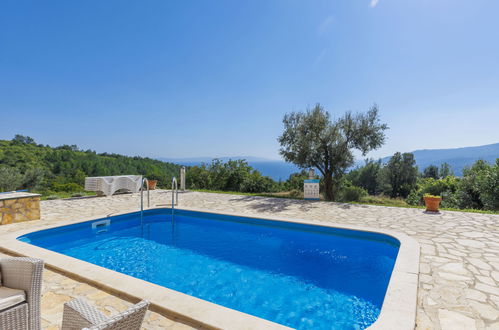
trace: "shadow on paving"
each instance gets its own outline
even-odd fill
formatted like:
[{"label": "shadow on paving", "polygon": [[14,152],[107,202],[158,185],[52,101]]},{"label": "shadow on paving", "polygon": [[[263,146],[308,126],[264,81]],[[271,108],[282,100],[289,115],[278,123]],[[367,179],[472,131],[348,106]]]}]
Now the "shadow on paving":
[{"label": "shadow on paving", "polygon": [[[278,213],[287,210],[292,206],[298,206],[299,210],[306,212],[320,207],[319,201],[301,200],[297,199],[277,198],[258,196],[240,196],[229,199],[230,201],[237,202],[256,202],[247,205],[248,208],[261,212],[265,212]],[[336,202],[330,202],[331,206],[337,207],[343,209],[357,208],[359,207],[366,208],[367,205],[338,203]]]}]

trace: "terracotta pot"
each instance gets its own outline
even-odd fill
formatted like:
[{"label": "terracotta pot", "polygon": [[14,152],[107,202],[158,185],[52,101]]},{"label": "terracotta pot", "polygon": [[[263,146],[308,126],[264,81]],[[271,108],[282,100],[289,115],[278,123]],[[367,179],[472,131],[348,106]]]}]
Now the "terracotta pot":
[{"label": "terracotta pot", "polygon": [[424,199],[427,213],[428,212],[438,212],[439,210],[439,206],[441,199],[441,197],[426,197],[428,196],[424,197]]},{"label": "terracotta pot", "polygon": [[157,181],[158,180],[148,180],[148,186],[149,190],[154,190],[156,189]]}]

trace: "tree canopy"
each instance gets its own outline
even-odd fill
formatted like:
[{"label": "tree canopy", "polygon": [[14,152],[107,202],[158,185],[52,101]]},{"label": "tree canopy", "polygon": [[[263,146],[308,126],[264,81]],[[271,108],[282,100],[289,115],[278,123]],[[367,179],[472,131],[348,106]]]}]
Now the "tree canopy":
[{"label": "tree canopy", "polygon": [[441,164],[439,171],[440,178],[445,178],[449,176],[453,176],[454,174],[452,170],[450,165],[447,163],[445,162]]},{"label": "tree canopy", "polygon": [[337,197],[340,181],[347,169],[353,165],[354,159],[353,150],[359,150],[363,155],[372,150],[379,148],[385,141],[384,131],[388,128],[386,124],[381,123],[378,114],[378,108],[375,104],[365,113],[358,113],[346,112],[342,117],[332,120],[330,114],[318,103],[314,108],[303,112],[294,112],[285,115],[283,120],[284,131],[278,140],[281,146],[280,153],[286,161],[291,162],[302,168],[314,167],[320,171],[324,178],[325,196],[327,200],[333,200]]},{"label": "tree canopy", "polygon": [[392,156],[387,164],[383,169],[381,173],[381,179],[384,186],[383,190],[389,192],[390,197],[394,198],[397,197],[407,197],[411,191],[415,186],[418,176],[418,169],[414,157],[413,153],[403,153],[397,152]]},{"label": "tree canopy", "polygon": [[423,177],[428,178],[440,179],[439,178],[439,169],[438,167],[434,165],[429,165],[431,166],[426,167],[423,172]]},{"label": "tree canopy", "polygon": [[264,176],[258,171],[254,169],[244,160],[229,160],[225,163],[219,159],[213,159],[211,164],[203,164],[199,166],[193,166],[188,168],[186,174],[187,186],[193,189],[202,189],[226,191],[243,192],[257,193],[258,192],[268,192],[276,190],[277,183],[269,177]]},{"label": "tree canopy", "polygon": [[380,161],[374,161],[369,159],[365,161],[365,165],[352,170],[349,172],[347,177],[353,185],[363,188],[371,195],[375,195],[381,192],[379,185],[380,177],[380,172],[382,168]]}]

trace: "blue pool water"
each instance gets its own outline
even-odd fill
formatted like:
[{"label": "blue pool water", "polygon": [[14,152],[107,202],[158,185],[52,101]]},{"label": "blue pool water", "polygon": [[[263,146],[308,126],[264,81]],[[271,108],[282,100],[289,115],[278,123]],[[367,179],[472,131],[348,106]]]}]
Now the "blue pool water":
[{"label": "blue pool water", "polygon": [[173,227],[170,208],[145,211],[142,225],[138,213],[106,218],[110,225],[92,226],[97,220],[35,232],[17,239],[126,274],[227,307],[298,329],[363,329],[373,323],[378,317],[399,248],[399,241],[387,235],[340,229],[180,210],[176,210]]}]

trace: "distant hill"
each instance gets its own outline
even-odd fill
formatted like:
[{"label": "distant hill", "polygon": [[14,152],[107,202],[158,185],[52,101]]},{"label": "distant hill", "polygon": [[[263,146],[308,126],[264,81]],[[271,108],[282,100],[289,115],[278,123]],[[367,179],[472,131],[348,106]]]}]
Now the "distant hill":
[{"label": "distant hill", "polygon": [[[490,163],[494,163],[496,158],[499,158],[499,143],[487,145],[472,147],[445,149],[429,149],[417,150],[412,152],[415,156],[417,165],[421,171],[429,165],[434,165],[439,166],[445,162],[450,164],[455,175],[460,176],[464,167],[471,166],[477,159],[482,159]],[[261,172],[263,175],[268,176],[277,181],[280,179],[285,181],[291,174],[301,171],[298,167],[293,164],[280,160],[274,160],[250,156],[234,156],[232,157],[218,157],[223,161],[241,159],[248,161],[249,165]],[[157,158],[160,160],[176,164],[188,166],[195,166],[204,163],[210,164],[213,158],[207,157],[197,157],[193,158]],[[387,163],[391,156],[381,158],[383,163]],[[364,162],[360,160],[357,163],[360,167]]]},{"label": "distant hill", "polygon": [[[451,167],[455,175],[461,176],[463,169],[467,166],[471,166],[476,160],[481,159],[493,164],[499,156],[499,143],[473,147],[445,149],[426,149],[413,151],[417,165],[420,171],[430,165],[440,166],[444,162],[448,163]],[[382,158],[382,162],[387,163],[391,156]]]}]

